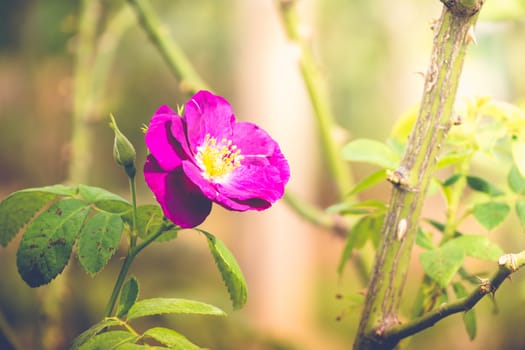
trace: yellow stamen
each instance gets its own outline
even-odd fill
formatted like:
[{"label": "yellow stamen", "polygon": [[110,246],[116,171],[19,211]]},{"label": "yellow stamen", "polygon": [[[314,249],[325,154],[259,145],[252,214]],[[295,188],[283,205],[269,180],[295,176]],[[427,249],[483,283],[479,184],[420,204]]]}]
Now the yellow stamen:
[{"label": "yellow stamen", "polygon": [[197,152],[196,159],[202,171],[203,176],[208,180],[216,182],[220,182],[226,180],[231,172],[241,165],[241,160],[244,158],[241,154],[241,150],[229,140],[224,138],[219,141],[214,137],[207,134],[202,144],[197,147]]}]

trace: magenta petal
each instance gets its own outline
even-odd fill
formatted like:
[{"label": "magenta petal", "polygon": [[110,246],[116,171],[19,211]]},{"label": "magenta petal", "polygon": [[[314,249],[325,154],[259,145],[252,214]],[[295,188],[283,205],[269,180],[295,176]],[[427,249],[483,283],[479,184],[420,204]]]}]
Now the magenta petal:
[{"label": "magenta petal", "polygon": [[186,120],[188,141],[195,153],[195,148],[201,144],[207,134],[218,139],[226,138],[230,140],[232,132],[232,128],[235,118],[230,104],[224,98],[215,95],[207,91],[200,91],[193,96],[191,100],[186,103],[183,118]]},{"label": "magenta petal", "polygon": [[180,166],[183,155],[181,148],[180,142],[173,138],[170,130],[176,125],[182,125],[182,119],[178,116],[167,106],[161,106],[153,116],[149,124],[145,137],[145,142],[151,153],[155,158],[162,169],[166,171],[170,171]]},{"label": "magenta petal", "polygon": [[228,181],[217,185],[219,192],[226,197],[242,201],[257,198],[270,203],[273,203],[282,197],[284,193],[284,187],[285,183],[281,177],[278,169],[271,166],[265,166],[261,167],[244,167],[237,170]]},{"label": "magenta petal", "polygon": [[288,182],[290,175],[290,171],[288,163],[281,151],[276,141],[265,131],[256,125],[248,122],[240,122],[234,124],[234,134],[233,143],[240,149],[242,154],[245,158],[243,161],[243,166],[264,165],[270,165],[274,167],[278,170],[281,181],[284,185]]},{"label": "magenta petal", "polygon": [[169,173],[163,171],[155,159],[150,155],[148,157],[144,167],[144,174],[146,182],[154,194],[162,209],[165,216],[178,226],[185,228],[190,228],[201,224],[211,211],[212,202],[202,194],[198,187],[193,184],[185,175],[180,167]]},{"label": "magenta petal", "polygon": [[[183,161],[183,168],[184,172],[193,183],[200,188],[202,192],[206,197],[228,209],[239,211],[245,211],[253,208],[249,203],[245,203],[241,201],[235,199],[233,200],[225,196],[220,192],[218,190],[218,185],[212,183],[206,179],[202,177],[201,170],[192,163],[188,161]],[[269,205],[264,204],[260,204],[257,202],[259,206],[263,206],[268,207]]]},{"label": "magenta petal", "polygon": [[233,142],[241,151],[243,155],[271,156],[274,152],[275,148],[278,147],[276,143],[267,132],[256,125],[248,122],[237,122],[233,128]]}]

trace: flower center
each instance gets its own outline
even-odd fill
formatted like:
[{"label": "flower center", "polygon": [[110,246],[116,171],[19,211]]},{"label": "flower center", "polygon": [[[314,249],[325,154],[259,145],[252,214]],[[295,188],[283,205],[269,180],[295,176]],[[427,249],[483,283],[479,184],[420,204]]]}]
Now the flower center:
[{"label": "flower center", "polygon": [[203,171],[203,176],[208,180],[212,180],[216,182],[224,181],[234,169],[238,168],[241,164],[241,160],[244,158],[241,154],[241,150],[237,148],[237,146],[232,144],[232,141],[224,138],[219,141],[214,137],[207,134],[202,144],[197,147],[197,152],[196,159],[198,164]]}]

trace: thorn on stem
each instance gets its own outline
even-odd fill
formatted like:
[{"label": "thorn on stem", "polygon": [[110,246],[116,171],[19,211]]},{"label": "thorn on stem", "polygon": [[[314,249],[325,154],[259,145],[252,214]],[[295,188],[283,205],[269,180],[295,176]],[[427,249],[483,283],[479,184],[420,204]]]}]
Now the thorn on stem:
[{"label": "thorn on stem", "polygon": [[405,236],[407,232],[408,226],[407,220],[404,218],[399,221],[397,231],[397,239],[401,241]]},{"label": "thorn on stem", "polygon": [[465,39],[465,44],[470,44],[471,42],[477,45],[477,42],[474,31],[474,27],[472,26],[470,26],[467,32]]},{"label": "thorn on stem", "polygon": [[507,268],[512,272],[518,271],[519,267],[516,254],[505,254],[498,259],[498,264]]}]

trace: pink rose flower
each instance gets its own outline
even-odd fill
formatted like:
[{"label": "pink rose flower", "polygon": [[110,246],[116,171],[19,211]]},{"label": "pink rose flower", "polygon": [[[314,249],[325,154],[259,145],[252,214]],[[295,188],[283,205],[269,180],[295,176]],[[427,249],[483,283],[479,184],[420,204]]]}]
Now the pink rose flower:
[{"label": "pink rose flower", "polygon": [[200,91],[186,103],[183,115],[179,116],[167,106],[161,106],[151,119],[145,138],[146,144],[150,151],[144,167],[145,180],[162,208],[165,216],[174,223],[184,228],[196,227],[211,213],[212,201],[230,210],[240,211],[267,209],[284,194],[284,188],[289,179],[290,173],[289,166],[277,143],[262,129],[252,123],[236,121],[230,104],[223,98],[206,91]]}]

